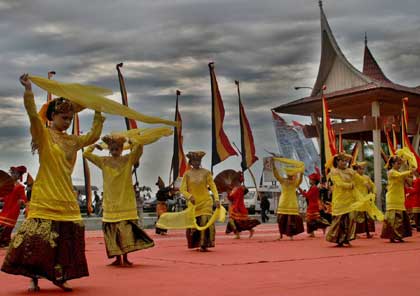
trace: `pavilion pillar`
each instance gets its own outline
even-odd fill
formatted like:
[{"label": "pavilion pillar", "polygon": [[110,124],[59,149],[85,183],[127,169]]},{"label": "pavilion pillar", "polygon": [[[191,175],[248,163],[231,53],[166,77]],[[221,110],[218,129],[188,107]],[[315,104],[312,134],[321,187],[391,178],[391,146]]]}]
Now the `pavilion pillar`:
[{"label": "pavilion pillar", "polygon": [[315,126],[317,131],[318,137],[316,137],[316,138],[318,145],[319,151],[321,151],[321,146],[320,135],[321,137],[320,123],[318,119],[318,117],[315,113],[311,113],[312,126],[313,125]]},{"label": "pavilion pillar", "polygon": [[382,186],[381,178],[382,174],[382,169],[381,146],[381,131],[378,122],[380,114],[380,105],[378,101],[374,101],[372,104],[372,115],[375,119],[375,126],[372,132],[374,149],[374,154],[373,152],[374,160],[374,181],[377,191],[376,201],[378,209],[382,209],[382,200],[381,196]]}]

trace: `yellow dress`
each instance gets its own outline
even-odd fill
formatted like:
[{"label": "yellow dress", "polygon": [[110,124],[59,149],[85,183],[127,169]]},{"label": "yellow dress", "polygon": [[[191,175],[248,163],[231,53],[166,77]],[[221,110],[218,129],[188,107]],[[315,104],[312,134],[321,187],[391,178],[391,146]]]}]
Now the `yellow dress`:
[{"label": "yellow dress", "polygon": [[411,175],[411,171],[400,172],[396,170],[392,169],[388,171],[388,182],[386,198],[386,210],[396,210],[405,211],[406,209],[404,204],[405,200],[404,183],[405,179]]},{"label": "yellow dress", "polygon": [[[375,196],[376,198],[376,187],[375,185],[369,176],[365,175],[355,174],[356,178],[354,180],[355,188],[364,196],[366,196],[373,193]],[[367,184],[371,189],[369,192]]]},{"label": "yellow dress", "polygon": [[213,215],[213,200],[209,193],[209,187],[213,195],[214,201],[219,201],[219,197],[217,189],[212,176],[211,172],[202,168],[198,169],[191,169],[186,172],[182,180],[180,188],[180,192],[184,195],[186,199],[190,199],[193,196],[195,200],[195,215],[196,217],[204,215]]},{"label": "yellow dress", "polygon": [[282,177],[278,172],[275,166],[273,166],[273,173],[275,177],[281,185],[281,194],[277,210],[277,214],[299,215],[298,204],[297,198],[296,191],[302,181],[302,174],[299,174],[299,178],[292,180],[287,179]]},{"label": "yellow dress", "polygon": [[347,168],[343,170],[335,168],[332,168],[330,174],[330,178],[333,184],[332,193],[332,215],[335,216],[346,214],[355,210],[352,206],[356,201],[353,191],[355,173],[353,169]]},{"label": "yellow dress", "polygon": [[136,200],[132,182],[132,167],[139,159],[143,151],[143,146],[135,143],[132,148],[132,152],[126,155],[118,157],[106,156],[103,157],[95,155],[92,152],[95,146],[91,146],[87,148],[83,155],[89,160],[102,170],[104,191],[103,202],[103,222],[117,222],[125,220],[138,220]]},{"label": "yellow dress", "polygon": [[38,147],[40,167],[33,186],[31,200],[29,205],[28,218],[40,218],[58,221],[77,221],[81,220],[80,211],[76,195],[73,188],[71,176],[75,163],[78,150],[95,142],[99,139],[102,129],[104,119],[99,112],[95,112],[94,120],[91,131],[85,135],[81,136],[69,135],[64,132],[62,133],[45,127],[40,118],[37,112],[33,94],[31,91],[25,91],[24,98],[24,104],[29,117],[31,126],[30,129],[34,143]]}]

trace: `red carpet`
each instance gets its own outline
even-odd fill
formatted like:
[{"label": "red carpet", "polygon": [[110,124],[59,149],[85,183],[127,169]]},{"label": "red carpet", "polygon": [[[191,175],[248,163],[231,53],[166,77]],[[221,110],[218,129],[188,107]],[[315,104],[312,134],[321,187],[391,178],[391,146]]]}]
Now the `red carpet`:
[{"label": "red carpet", "polygon": [[[362,238],[352,242],[353,246],[349,248],[337,248],[323,239],[322,233],[318,232],[316,238],[308,238],[306,233],[298,236],[292,241],[287,238],[277,242],[278,233],[276,224],[257,226],[254,238],[248,240],[246,232],[241,240],[233,240],[231,236],[225,236],[223,232],[224,228],[219,228],[215,247],[210,253],[201,253],[187,249],[183,231],[170,231],[166,237],[156,237],[149,231],[157,243],[154,248],[130,254],[128,258],[136,264],[130,268],[122,268],[105,266],[112,261],[106,258],[101,231],[86,232],[87,255],[90,271],[90,277],[74,280],[70,282],[74,289],[71,295],[97,296],[102,295],[172,295],[193,296],[268,295],[342,296],[365,295],[420,295],[420,234],[416,232],[402,244],[393,244],[379,238],[377,233],[373,239]],[[27,290],[28,278],[0,273],[0,295],[28,295]],[[40,280],[41,291],[36,295],[63,295],[62,291],[45,280]],[[0,261],[4,258],[5,250],[0,250]]]}]

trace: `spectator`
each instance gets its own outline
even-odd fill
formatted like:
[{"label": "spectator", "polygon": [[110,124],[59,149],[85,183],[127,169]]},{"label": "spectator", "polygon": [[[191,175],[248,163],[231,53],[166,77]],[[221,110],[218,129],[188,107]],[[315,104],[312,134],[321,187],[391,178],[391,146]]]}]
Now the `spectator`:
[{"label": "spectator", "polygon": [[264,223],[269,220],[269,216],[267,215],[267,211],[269,214],[270,206],[270,202],[269,202],[267,194],[261,193],[260,192],[261,196],[260,206],[261,208],[261,218],[263,223]]}]

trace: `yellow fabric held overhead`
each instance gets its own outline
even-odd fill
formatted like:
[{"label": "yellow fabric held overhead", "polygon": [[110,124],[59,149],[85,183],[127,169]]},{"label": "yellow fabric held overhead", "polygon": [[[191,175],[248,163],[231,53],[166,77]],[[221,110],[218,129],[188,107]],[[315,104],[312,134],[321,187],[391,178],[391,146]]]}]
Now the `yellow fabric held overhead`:
[{"label": "yellow fabric held overhead", "polygon": [[[171,136],[173,133],[172,129],[167,127],[158,127],[156,128],[144,128],[132,129],[127,131],[115,132],[110,133],[112,134],[119,135],[127,138],[133,141],[138,144],[143,145],[148,145],[153,143],[157,141],[162,137]],[[131,149],[131,145],[129,143],[125,143],[123,148],[126,150]],[[108,145],[105,143],[98,144],[104,149],[108,149]]]},{"label": "yellow fabric held overhead", "polygon": [[410,168],[417,168],[417,161],[414,155],[407,146],[402,148],[397,150],[396,153],[397,156],[407,161]]},{"label": "yellow fabric held overhead", "polygon": [[277,157],[273,157],[273,160],[285,165],[285,167],[281,167],[280,170],[284,172],[288,175],[295,175],[299,173],[303,173],[305,169],[304,165],[305,164],[301,161],[285,158]]},{"label": "yellow fabric held overhead", "polygon": [[156,224],[157,227],[165,229],[183,229],[192,228],[201,231],[205,230],[215,223],[217,221],[224,222],[226,217],[226,209],[222,206],[216,209],[210,219],[206,225],[202,226],[197,225],[196,221],[195,206],[189,203],[188,208],[183,211],[175,213],[166,213],[162,214]]},{"label": "yellow fabric held overhead", "polygon": [[30,76],[29,79],[35,84],[46,91],[58,96],[63,97],[81,106],[97,111],[120,116],[150,124],[160,124],[158,123],[174,126],[178,125],[176,122],[142,114],[128,107],[107,98],[103,95],[108,95],[113,93],[112,90],[89,85],[85,85],[73,83],[64,83],[42,77],[34,76]]}]

